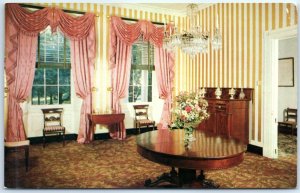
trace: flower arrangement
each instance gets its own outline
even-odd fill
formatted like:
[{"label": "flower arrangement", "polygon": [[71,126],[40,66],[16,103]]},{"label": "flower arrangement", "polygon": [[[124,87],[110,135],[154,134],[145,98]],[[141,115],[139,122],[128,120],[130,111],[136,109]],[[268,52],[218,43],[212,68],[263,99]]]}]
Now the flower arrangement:
[{"label": "flower arrangement", "polygon": [[178,96],[177,95],[175,99],[177,104],[175,108],[172,109],[172,118],[173,122],[171,126],[171,129],[177,128],[184,129],[184,141],[185,147],[189,149],[191,145],[190,141],[191,142],[195,140],[194,136],[193,138],[193,133],[194,129],[198,126],[198,124],[209,117],[209,115],[207,112],[207,108],[208,104],[207,101],[199,96],[198,93],[180,92]]},{"label": "flower arrangement", "polygon": [[209,115],[207,112],[207,108],[208,104],[206,100],[202,98],[195,92],[190,93],[185,91],[186,92],[180,92],[178,96],[177,95],[175,99],[177,104],[175,108],[172,109],[172,116],[173,122],[170,129],[175,128],[193,128],[195,127],[201,122],[209,117]]}]

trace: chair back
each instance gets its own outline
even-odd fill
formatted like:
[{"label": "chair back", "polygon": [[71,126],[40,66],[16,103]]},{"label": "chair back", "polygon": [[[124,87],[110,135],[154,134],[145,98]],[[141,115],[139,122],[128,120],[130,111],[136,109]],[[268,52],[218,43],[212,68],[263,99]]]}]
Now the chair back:
[{"label": "chair back", "polygon": [[296,123],[297,123],[297,109],[290,108],[286,108],[288,109],[285,109],[285,121],[292,121]]},{"label": "chair back", "polygon": [[43,113],[44,117],[44,127],[49,126],[62,126],[62,118],[63,108],[50,108],[48,109],[41,109]]},{"label": "chair back", "polygon": [[135,111],[135,120],[148,119],[148,111],[149,105],[133,105],[133,107]]}]

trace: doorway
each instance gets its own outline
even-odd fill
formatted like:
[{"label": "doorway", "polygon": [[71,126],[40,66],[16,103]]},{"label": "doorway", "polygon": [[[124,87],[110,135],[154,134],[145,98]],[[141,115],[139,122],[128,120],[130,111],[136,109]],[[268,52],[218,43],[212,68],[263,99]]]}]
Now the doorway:
[{"label": "doorway", "polygon": [[278,158],[278,131],[277,127],[278,115],[278,74],[279,42],[281,40],[292,38],[297,38],[297,25],[292,26],[276,30],[270,31],[264,33],[264,53],[263,78],[263,130],[264,128],[263,137],[263,156],[271,158]]},{"label": "doorway", "polygon": [[[297,76],[298,65],[297,48],[297,38],[297,37],[279,40],[278,49],[279,47],[278,54],[279,58],[278,69],[278,122],[285,121],[285,115],[284,111],[288,108],[297,109],[297,85],[298,87],[297,81],[298,77]],[[297,147],[297,143],[296,130],[292,131],[292,128],[278,127],[278,159],[289,157],[288,156],[296,154]]]}]

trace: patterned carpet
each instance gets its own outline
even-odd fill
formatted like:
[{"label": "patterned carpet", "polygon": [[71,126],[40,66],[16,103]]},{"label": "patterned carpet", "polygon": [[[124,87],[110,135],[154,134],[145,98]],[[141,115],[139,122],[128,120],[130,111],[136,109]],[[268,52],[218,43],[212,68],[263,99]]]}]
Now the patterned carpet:
[{"label": "patterned carpet", "polygon": [[[24,158],[24,153],[9,153],[5,158],[5,186],[9,188],[95,188],[99,189],[106,188],[143,188],[144,180],[149,178],[153,179],[165,172],[169,172],[171,168],[154,163],[143,158],[136,152],[136,147],[135,136],[130,136],[124,142],[113,140],[97,140],[90,144],[83,145],[79,144],[75,141],[67,141],[66,145],[63,149],[61,142],[48,143],[44,150],[41,144],[35,144],[30,146],[30,156],[29,171],[25,173]],[[291,137],[279,136],[279,146],[282,147],[279,152],[279,159],[274,160],[251,153],[246,153],[244,161],[239,165],[232,168],[221,170],[212,170],[206,172],[206,177],[220,185],[220,188],[295,188],[297,180],[297,170],[296,137]],[[192,185],[191,188],[197,188],[197,185]]]}]

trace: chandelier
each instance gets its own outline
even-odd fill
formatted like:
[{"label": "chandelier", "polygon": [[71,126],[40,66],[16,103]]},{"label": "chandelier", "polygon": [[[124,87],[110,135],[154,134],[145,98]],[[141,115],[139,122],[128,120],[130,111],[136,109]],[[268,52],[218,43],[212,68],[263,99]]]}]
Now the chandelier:
[{"label": "chandelier", "polygon": [[181,33],[178,32],[178,28],[174,25],[174,21],[169,23],[168,30],[166,24],[164,26],[164,30],[163,47],[169,51],[174,51],[175,48],[178,47],[185,53],[190,55],[193,59],[198,53],[207,53],[209,47],[209,43],[211,42],[212,49],[216,50],[222,48],[222,37],[219,30],[218,25],[218,15],[217,17],[216,28],[213,37],[210,42],[210,40],[208,31],[201,31],[202,27],[196,25],[194,19],[197,15],[198,7],[196,4],[189,4],[187,7],[187,13],[190,20],[190,32],[184,31]]}]

